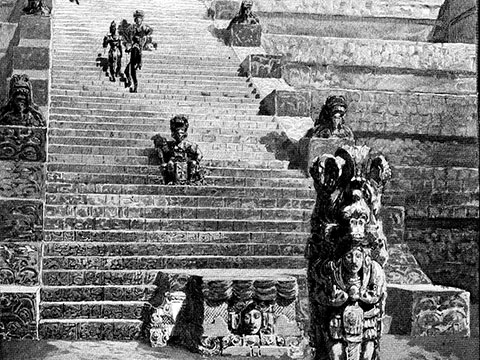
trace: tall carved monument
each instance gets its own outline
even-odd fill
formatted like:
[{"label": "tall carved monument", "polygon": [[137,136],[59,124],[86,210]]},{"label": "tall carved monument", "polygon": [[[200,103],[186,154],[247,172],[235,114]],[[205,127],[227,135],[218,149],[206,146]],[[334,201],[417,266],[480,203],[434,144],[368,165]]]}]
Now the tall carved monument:
[{"label": "tall carved monument", "polygon": [[316,352],[316,359],[378,359],[380,338],[386,298],[386,282],[383,268],[387,260],[386,240],[379,217],[383,188],[392,175],[389,166],[383,155],[373,155],[368,147],[346,145],[337,149],[334,154],[325,154],[315,159],[310,169],[317,194],[317,201],[311,218],[312,234],[307,245],[309,299],[311,314],[311,340]]}]

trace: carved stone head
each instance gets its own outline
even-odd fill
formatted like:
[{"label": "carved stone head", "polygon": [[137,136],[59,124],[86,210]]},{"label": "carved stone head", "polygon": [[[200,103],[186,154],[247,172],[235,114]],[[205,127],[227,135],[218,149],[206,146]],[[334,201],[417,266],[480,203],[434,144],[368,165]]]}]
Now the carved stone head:
[{"label": "carved stone head", "polygon": [[170,122],[171,137],[178,143],[182,142],[188,135],[187,133],[189,125],[188,118],[184,115],[177,115],[171,119]]},{"label": "carved stone head", "polygon": [[17,111],[21,111],[26,108],[32,104],[32,86],[28,76],[15,74],[12,77],[10,81],[9,97],[9,101],[12,105]]},{"label": "carved stone head", "polygon": [[133,15],[135,23],[138,25],[140,25],[144,22],[143,21],[145,15],[143,10],[136,10]]},{"label": "carved stone head", "polygon": [[265,326],[264,321],[263,310],[256,302],[251,302],[244,307],[240,313],[240,330],[241,334],[248,335],[254,335],[259,334],[260,330]]}]

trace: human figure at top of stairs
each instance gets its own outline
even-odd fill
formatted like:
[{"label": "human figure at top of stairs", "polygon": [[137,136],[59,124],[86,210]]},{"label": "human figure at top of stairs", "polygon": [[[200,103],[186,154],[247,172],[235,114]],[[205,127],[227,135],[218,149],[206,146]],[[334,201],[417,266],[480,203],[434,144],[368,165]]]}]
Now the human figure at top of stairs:
[{"label": "human figure at top of stairs", "polygon": [[110,81],[114,82],[116,81],[116,77],[120,76],[121,68],[121,64],[123,53],[121,41],[121,37],[119,35],[116,23],[117,22],[113,21],[110,26],[109,33],[104,37],[103,42],[103,48],[105,49],[109,46],[108,57],[108,67],[109,77]]},{"label": "human figure at top of stairs", "polygon": [[[125,72],[126,79],[125,86],[130,88],[130,92],[137,92],[138,83],[136,71],[141,70],[142,64],[142,51],[145,47],[150,48],[148,44],[152,44],[152,48],[154,46],[151,39],[151,34],[153,33],[153,29],[147,25],[143,24],[144,14],[143,10],[138,10],[133,13],[134,19],[134,23],[128,26],[128,27],[123,35],[125,43],[125,51],[130,54],[130,60],[126,67]],[[133,80],[133,86],[131,85]]]}]

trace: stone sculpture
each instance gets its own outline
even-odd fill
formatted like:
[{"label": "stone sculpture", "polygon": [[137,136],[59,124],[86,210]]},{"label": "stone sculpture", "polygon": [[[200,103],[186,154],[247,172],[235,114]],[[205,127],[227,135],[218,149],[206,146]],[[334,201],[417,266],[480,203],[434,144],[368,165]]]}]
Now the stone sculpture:
[{"label": "stone sculpture", "polygon": [[348,107],[345,98],[342,96],[337,96],[333,95],[328,97],[322,108],[318,118],[315,122],[314,127],[308,131],[306,137],[311,137],[328,138],[332,137],[343,138],[353,140],[354,136],[352,130],[346,125],[344,120]]},{"label": "stone sculpture", "polygon": [[112,21],[110,26],[109,33],[104,37],[103,42],[103,49],[109,48],[108,53],[108,67],[109,77],[110,81],[114,82],[116,81],[116,77],[120,76],[121,68],[121,63],[123,55],[122,45],[121,42],[121,38],[118,32],[117,26],[115,21]]},{"label": "stone sculpture", "polygon": [[9,88],[9,95],[7,104],[0,109],[0,125],[12,125],[29,126],[42,127],[46,126],[44,118],[37,105],[33,101],[33,92],[32,85],[27,75],[22,75],[14,74],[11,78]]},{"label": "stone sculpture", "polygon": [[167,140],[159,134],[151,138],[154,142],[155,150],[161,165],[161,170],[165,184],[193,184],[202,183],[204,179],[203,171],[200,165],[200,162],[203,156],[197,144],[195,144],[187,140],[189,124],[187,117],[183,115],[177,115],[170,120],[170,129],[173,140]]},{"label": "stone sculpture", "polygon": [[49,16],[51,12],[50,8],[44,4],[45,3],[41,0],[28,0],[27,6],[23,9],[23,12],[28,15],[34,15]]},{"label": "stone sculpture", "polygon": [[147,50],[154,46],[151,39],[151,34],[153,33],[153,29],[147,25],[143,23],[145,14],[142,10],[138,10],[133,13],[134,19],[134,23],[129,25],[125,30],[126,22],[122,22],[122,36],[124,37],[125,47],[125,52],[130,53],[130,58],[125,70],[126,81],[124,86],[128,87],[132,86],[129,92],[137,92],[138,83],[136,71],[142,69],[142,50],[146,48]]},{"label": "stone sculpture", "polygon": [[306,256],[309,262],[308,269],[308,281],[311,318],[311,336],[312,344],[316,351],[316,359],[337,359],[366,360],[379,358],[379,341],[386,296],[385,274],[383,268],[388,258],[386,239],[383,233],[381,221],[378,217],[383,189],[385,185],[391,177],[391,171],[387,161],[382,155],[372,155],[369,147],[344,145],[333,154],[325,154],[315,159],[310,169],[317,194],[317,200],[311,219],[312,235],[307,245]]},{"label": "stone sculpture", "polygon": [[259,19],[252,11],[253,4],[253,0],[243,0],[238,14],[231,20],[227,28],[228,31],[234,24],[255,25],[259,24]]}]

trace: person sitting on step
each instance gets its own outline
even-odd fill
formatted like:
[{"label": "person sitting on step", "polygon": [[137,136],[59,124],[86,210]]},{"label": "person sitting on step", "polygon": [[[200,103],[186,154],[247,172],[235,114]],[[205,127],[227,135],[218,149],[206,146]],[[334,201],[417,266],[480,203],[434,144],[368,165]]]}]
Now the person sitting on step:
[{"label": "person sitting on step", "polygon": [[172,140],[167,140],[159,134],[155,135],[152,139],[154,143],[157,156],[161,165],[161,170],[165,184],[194,184],[203,183],[204,178],[203,171],[199,163],[203,156],[197,144],[192,143],[186,140],[189,125],[188,118],[183,115],[177,115],[170,120],[170,125]]},{"label": "person sitting on step", "polygon": [[228,31],[234,24],[241,24],[254,25],[259,24],[259,20],[257,16],[252,12],[253,2],[253,0],[243,0],[241,4],[240,10],[238,14],[231,20],[227,28]]},{"label": "person sitting on step", "polygon": [[121,41],[121,37],[119,36],[117,26],[115,21],[112,21],[109,32],[103,39],[103,48],[105,49],[109,46],[108,57],[108,67],[109,77],[110,81],[115,82],[116,77],[120,76],[121,68],[121,64],[123,53]]}]

